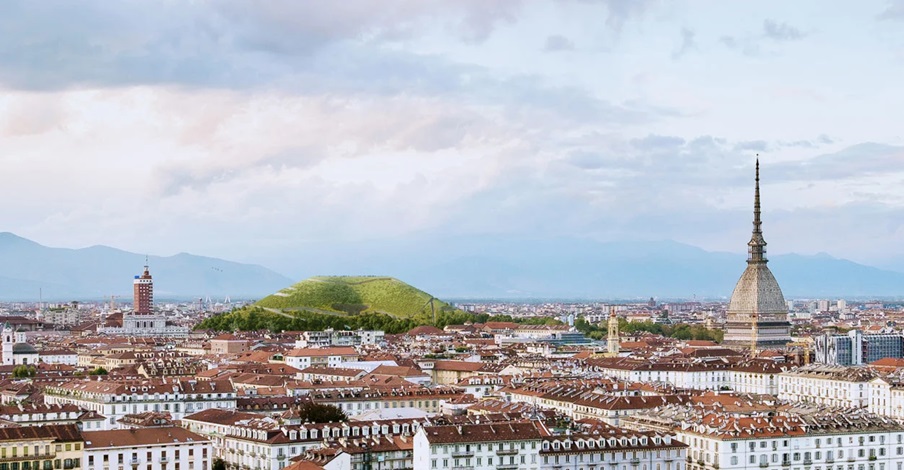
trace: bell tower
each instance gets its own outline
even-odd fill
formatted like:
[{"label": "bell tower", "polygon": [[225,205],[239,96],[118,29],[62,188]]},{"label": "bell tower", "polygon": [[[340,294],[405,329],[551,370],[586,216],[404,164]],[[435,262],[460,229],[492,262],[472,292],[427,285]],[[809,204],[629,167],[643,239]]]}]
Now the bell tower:
[{"label": "bell tower", "polygon": [[15,333],[10,325],[7,321],[2,328],[2,361],[3,365],[14,365],[13,351],[13,347],[15,343]]}]

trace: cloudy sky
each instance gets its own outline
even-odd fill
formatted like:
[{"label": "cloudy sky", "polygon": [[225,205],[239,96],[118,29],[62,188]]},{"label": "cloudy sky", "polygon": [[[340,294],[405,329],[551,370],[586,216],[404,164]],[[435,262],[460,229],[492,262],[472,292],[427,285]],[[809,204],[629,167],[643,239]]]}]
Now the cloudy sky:
[{"label": "cloudy sky", "polygon": [[0,199],[0,228],[51,246],[77,247],[104,244],[138,252],[166,255],[184,251],[269,265],[289,275],[309,250],[339,250],[360,242],[470,235],[591,238],[600,240],[671,239],[714,250],[743,252],[749,230],[754,154],[761,154],[765,229],[771,252],[827,253],[877,264],[904,251],[904,1],[848,1],[434,0],[344,0],[340,2],[212,1],[7,1],[0,3]]}]

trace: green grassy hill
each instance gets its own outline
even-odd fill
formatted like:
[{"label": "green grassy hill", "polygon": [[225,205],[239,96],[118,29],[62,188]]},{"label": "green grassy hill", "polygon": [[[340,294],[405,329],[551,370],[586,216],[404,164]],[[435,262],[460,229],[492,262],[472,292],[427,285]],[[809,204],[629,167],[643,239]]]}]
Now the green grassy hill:
[{"label": "green grassy hill", "polygon": [[256,305],[264,308],[281,310],[285,312],[300,311],[309,311],[340,314],[381,313],[398,318],[428,318],[432,317],[431,302],[437,313],[452,310],[452,307],[424,292],[396,279],[389,277],[319,276],[304,280],[260,300]]}]

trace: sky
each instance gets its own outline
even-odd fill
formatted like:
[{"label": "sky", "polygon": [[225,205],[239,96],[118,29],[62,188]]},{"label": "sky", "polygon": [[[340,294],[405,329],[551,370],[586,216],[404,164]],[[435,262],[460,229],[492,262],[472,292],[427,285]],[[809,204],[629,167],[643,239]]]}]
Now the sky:
[{"label": "sky", "polygon": [[291,276],[309,252],[340,251],[358,243],[470,236],[680,241],[710,250],[744,252],[750,228],[754,158],[761,158],[764,231],[771,253],[826,253],[879,266],[904,255],[904,0],[848,1],[447,0],[239,1],[12,1],[0,2],[0,108],[0,228],[49,246],[76,248],[100,244],[159,256],[185,252],[265,264]]}]

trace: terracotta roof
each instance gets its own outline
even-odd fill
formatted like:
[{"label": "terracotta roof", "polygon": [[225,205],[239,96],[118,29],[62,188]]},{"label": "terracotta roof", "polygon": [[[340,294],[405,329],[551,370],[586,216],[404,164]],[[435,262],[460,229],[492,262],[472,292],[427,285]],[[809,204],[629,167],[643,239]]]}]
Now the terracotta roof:
[{"label": "terracotta roof", "polygon": [[127,447],[151,445],[162,445],[193,442],[209,442],[208,438],[179,427],[162,427],[164,428],[129,429],[98,431],[87,431],[82,433],[85,443],[85,449],[93,449],[115,447]]},{"label": "terracotta roof", "polygon": [[448,360],[438,360],[434,362],[434,370],[446,371],[475,372],[481,369],[485,364],[482,362],[472,362]]},{"label": "terracotta roof", "polygon": [[419,326],[412,329],[406,333],[410,336],[440,336],[448,334],[441,329],[433,326],[427,325],[422,325],[424,326]]},{"label": "terracotta roof", "polygon": [[4,427],[0,428],[0,441],[11,440],[43,440],[50,439],[60,442],[79,442],[83,440],[77,425],[73,424],[67,424],[65,425],[49,425],[37,426],[15,427]]},{"label": "terracotta roof", "polygon": [[456,426],[427,426],[423,428],[430,444],[486,442],[531,440],[540,440],[544,434],[535,422],[512,422],[510,423],[472,424]]},{"label": "terracotta roof", "polygon": [[356,356],[357,353],[353,347],[329,347],[327,348],[298,348],[288,351],[284,356],[291,357],[313,357],[336,356]]}]

